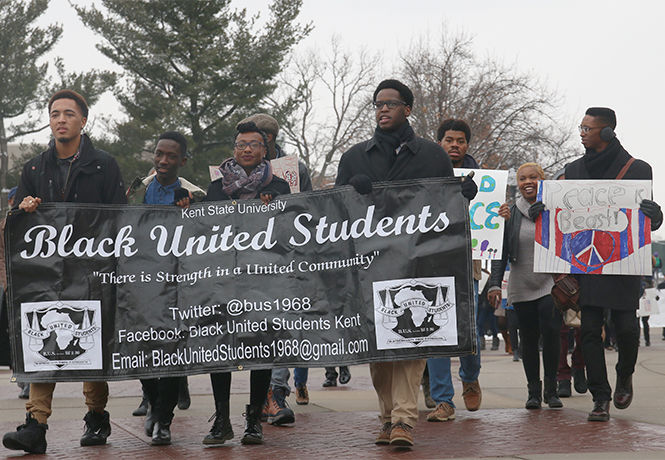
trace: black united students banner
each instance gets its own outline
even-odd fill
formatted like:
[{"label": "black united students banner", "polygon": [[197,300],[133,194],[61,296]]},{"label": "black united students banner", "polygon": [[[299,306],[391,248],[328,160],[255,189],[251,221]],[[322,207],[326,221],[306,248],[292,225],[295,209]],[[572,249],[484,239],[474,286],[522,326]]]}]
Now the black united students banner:
[{"label": "black united students banner", "polygon": [[178,375],[281,366],[318,366],[464,354],[474,350],[475,331],[473,314],[468,207],[460,192],[460,179],[448,178],[375,185],[372,194],[360,195],[351,187],[283,196],[266,205],[257,200],[198,203],[185,210],[172,206],[116,206],[61,203],[41,205],[35,213],[12,212],[7,221],[6,240],[9,280],[9,321],[15,375],[21,381],[107,380]]}]

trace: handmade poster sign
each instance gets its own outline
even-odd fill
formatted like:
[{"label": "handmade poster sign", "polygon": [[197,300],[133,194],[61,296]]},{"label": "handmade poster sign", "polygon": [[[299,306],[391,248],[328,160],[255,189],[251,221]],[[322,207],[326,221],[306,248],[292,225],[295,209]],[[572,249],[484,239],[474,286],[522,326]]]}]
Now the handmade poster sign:
[{"label": "handmade poster sign", "polygon": [[508,171],[500,170],[470,169],[454,168],[455,176],[466,176],[469,172],[474,171],[473,179],[478,187],[478,194],[469,204],[469,209],[471,232],[472,258],[478,260],[486,259],[487,260],[500,259],[502,255],[502,249],[505,220],[498,215],[498,209],[505,200],[508,175]]},{"label": "handmade poster sign", "polygon": [[641,180],[588,180],[580,181],[567,180],[563,181],[540,181],[538,199],[544,203],[546,208],[536,222],[534,262],[534,271],[552,273],[607,274],[651,275],[651,247],[650,220],[639,209],[639,204],[643,199],[651,197],[651,181]]}]

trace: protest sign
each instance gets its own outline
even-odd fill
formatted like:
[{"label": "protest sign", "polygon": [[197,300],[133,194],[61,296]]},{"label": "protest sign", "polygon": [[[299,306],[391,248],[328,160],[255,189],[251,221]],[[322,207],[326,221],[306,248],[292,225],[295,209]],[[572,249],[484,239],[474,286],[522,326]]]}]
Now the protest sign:
[{"label": "protest sign", "polygon": [[501,259],[502,251],[505,220],[498,215],[498,209],[505,200],[508,175],[508,171],[500,170],[472,169],[454,168],[455,176],[466,176],[469,172],[474,171],[473,179],[478,187],[478,192],[475,198],[470,202],[469,207],[471,234],[472,257],[476,260],[488,259],[487,260]]},{"label": "protest sign", "polygon": [[637,180],[567,180],[563,181],[540,181],[537,199],[545,204],[546,210],[542,212],[536,223],[534,262],[534,271],[554,273],[606,274],[651,275],[651,245],[650,220],[639,209],[639,204],[643,199],[651,197],[651,181]]},{"label": "protest sign", "polygon": [[9,311],[14,371],[19,381],[65,381],[143,378],[282,366],[323,366],[437,356],[454,356],[472,352],[476,340],[473,314],[468,211],[465,200],[460,200],[460,179],[448,178],[375,185],[371,194],[361,196],[350,186],[315,192],[284,195],[266,205],[257,200],[198,203],[185,210],[172,206],[132,206],[59,203],[42,204],[34,214],[14,210],[8,217],[6,232],[9,285]]}]

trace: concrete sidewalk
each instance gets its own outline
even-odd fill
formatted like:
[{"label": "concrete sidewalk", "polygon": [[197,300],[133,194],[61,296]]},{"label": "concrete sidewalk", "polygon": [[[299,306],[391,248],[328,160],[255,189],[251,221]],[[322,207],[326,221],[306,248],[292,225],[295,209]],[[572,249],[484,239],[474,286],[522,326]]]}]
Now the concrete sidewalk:
[{"label": "concrete sidewalk", "polygon": [[[296,423],[288,427],[275,427],[264,424],[265,444],[261,446],[242,446],[239,441],[243,430],[242,412],[248,400],[249,372],[234,373],[232,385],[232,421],[236,437],[219,448],[204,448],[200,441],[210,428],[208,420],[214,408],[208,375],[189,377],[192,406],[186,411],[177,411],[172,427],[173,445],[164,447],[151,447],[142,429],[143,418],[130,416],[140,399],[140,383],[136,381],[110,382],[111,399],[108,406],[111,416],[113,432],[106,446],[81,448],[79,444],[85,410],[80,383],[62,383],[57,386],[47,437],[49,445],[45,458],[182,458],[186,457],[209,458],[381,458],[428,459],[443,458],[564,459],[665,459],[665,400],[662,396],[665,379],[665,342],[661,342],[658,328],[650,348],[641,347],[634,379],[635,395],[632,405],[622,412],[611,407],[611,420],[607,423],[588,423],[585,416],[592,406],[590,393],[563,399],[564,409],[527,411],[523,407],[526,396],[526,383],[521,362],[513,362],[511,357],[500,351],[484,351],[480,381],[483,392],[482,408],[476,412],[466,412],[461,396],[461,382],[455,377],[457,417],[454,421],[433,424],[425,421],[426,410],[421,399],[421,421],[415,430],[416,444],[411,450],[374,446],[373,441],[378,428],[377,402],[366,365],[351,367],[352,379],[348,385],[323,390],[323,369],[311,369],[309,379],[310,405],[297,406],[293,395],[288,399],[296,414]],[[15,429],[25,418],[24,401],[17,399],[18,387],[9,381],[10,372],[0,369],[0,434]],[[609,350],[606,354],[612,385],[617,353]],[[0,447],[0,456],[22,456],[22,452],[10,451]],[[452,359],[456,377],[458,360]]]}]

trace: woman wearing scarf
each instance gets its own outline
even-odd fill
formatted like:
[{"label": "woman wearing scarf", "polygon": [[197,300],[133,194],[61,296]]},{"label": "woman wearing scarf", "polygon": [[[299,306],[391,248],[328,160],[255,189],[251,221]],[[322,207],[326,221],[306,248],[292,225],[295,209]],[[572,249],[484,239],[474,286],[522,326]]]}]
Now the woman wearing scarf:
[{"label": "woman wearing scarf", "polygon": [[[493,261],[489,285],[488,300],[496,309],[501,303],[501,284],[508,260],[510,263],[510,277],[508,283],[508,303],[513,305],[519,321],[519,334],[522,345],[522,360],[528,386],[528,399],[525,405],[526,409],[539,409],[543,400],[551,408],[564,407],[557,393],[557,375],[559,355],[559,332],[562,322],[561,315],[555,307],[550,293],[553,285],[552,274],[533,272],[535,223],[529,218],[529,209],[536,200],[539,180],[544,180],[545,176],[541,166],[535,163],[523,163],[517,171],[517,185],[521,195],[510,210],[510,218],[505,228],[502,256],[501,260]],[[543,344],[544,392],[540,376],[539,341],[542,336]]]},{"label": "woman wearing scarf", "polygon": [[[211,183],[208,189],[206,201],[218,201],[244,199],[260,199],[266,204],[278,195],[291,193],[287,182],[273,175],[270,163],[265,159],[267,142],[266,135],[252,122],[238,124],[233,158],[226,159],[220,166],[223,177]],[[250,377],[250,400],[245,412],[246,421],[242,444],[263,444],[263,435],[260,419],[262,410],[268,391],[271,375],[271,369],[251,370]],[[202,442],[208,445],[222,444],[234,436],[229,417],[229,408],[231,372],[223,372],[210,374],[215,404],[215,420],[209,433]]]}]

